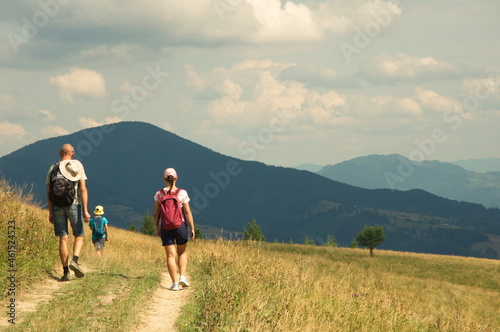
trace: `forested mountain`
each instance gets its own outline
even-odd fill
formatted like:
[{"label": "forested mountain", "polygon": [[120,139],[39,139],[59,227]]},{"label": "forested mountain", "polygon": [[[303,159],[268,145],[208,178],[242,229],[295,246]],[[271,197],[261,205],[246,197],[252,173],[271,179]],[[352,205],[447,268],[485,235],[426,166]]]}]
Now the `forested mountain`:
[{"label": "forested mountain", "polygon": [[351,159],[338,164],[325,166],[317,173],[328,178],[341,182],[369,189],[379,189],[383,188],[403,190],[422,189],[439,196],[455,200],[477,203],[490,207],[500,207],[500,172],[477,173],[463,168],[455,164],[436,161],[424,161],[417,163],[397,154],[390,155],[372,155]]},{"label": "forested mountain", "polygon": [[189,192],[196,223],[240,232],[249,221],[256,219],[268,240],[303,242],[306,235],[322,245],[329,235],[335,237],[340,245],[348,246],[356,234],[366,225],[383,225],[388,236],[381,248],[397,250],[499,258],[500,246],[495,240],[500,236],[500,209],[488,209],[481,205],[445,199],[421,190],[404,191],[385,189],[372,190],[341,183],[307,171],[266,165],[258,162],[240,160],[218,153],[150,124],[139,122],[122,122],[116,124],[83,130],[69,135],[39,141],[0,158],[0,169],[4,177],[11,182],[27,185],[39,201],[45,204],[45,179],[49,165],[58,160],[58,149],[65,143],[71,143],[76,149],[79,158],[84,164],[88,178],[90,209],[97,205],[104,205],[107,219],[113,224],[126,229],[132,221],[138,224],[145,213],[152,212],[154,193],[163,186],[162,173],[166,167],[175,167],[179,176],[178,186]]}]

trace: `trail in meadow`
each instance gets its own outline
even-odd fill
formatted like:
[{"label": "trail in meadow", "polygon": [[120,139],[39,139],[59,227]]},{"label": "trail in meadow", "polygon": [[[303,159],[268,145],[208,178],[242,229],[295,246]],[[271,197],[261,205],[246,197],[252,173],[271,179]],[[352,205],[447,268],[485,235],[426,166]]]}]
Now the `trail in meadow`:
[{"label": "trail in meadow", "polygon": [[192,292],[192,288],[185,288],[178,291],[171,291],[168,289],[172,282],[168,273],[164,272],[162,275],[162,279],[160,285],[153,295],[149,303],[139,314],[140,325],[134,327],[130,332],[133,332],[175,331],[175,323],[181,312],[181,308],[188,300],[188,298]]},{"label": "trail in meadow", "polygon": [[[171,280],[168,273],[163,273],[161,283],[146,306],[139,312],[138,323],[132,328],[130,332],[136,332],[171,331],[175,331],[175,323],[181,312],[181,308],[188,300],[188,298],[192,292],[192,288],[185,288],[178,291],[171,291],[167,288],[171,285]],[[59,282],[55,274],[51,274],[46,278],[40,282],[31,286],[29,290],[24,293],[16,299],[16,315],[15,324],[19,324],[30,314],[37,311],[42,304],[50,302],[53,298],[63,291],[64,287],[71,282]],[[0,320],[0,329],[12,325],[5,319]]]},{"label": "trail in meadow", "polygon": [[[19,324],[30,314],[37,311],[42,304],[50,302],[57,293],[59,293],[66,283],[59,282],[57,277],[56,277],[54,273],[48,275],[48,277],[41,281],[30,286],[30,288],[18,296],[16,298],[16,314],[15,321],[16,325]],[[11,325],[6,318],[0,321],[0,327],[5,327]]]}]

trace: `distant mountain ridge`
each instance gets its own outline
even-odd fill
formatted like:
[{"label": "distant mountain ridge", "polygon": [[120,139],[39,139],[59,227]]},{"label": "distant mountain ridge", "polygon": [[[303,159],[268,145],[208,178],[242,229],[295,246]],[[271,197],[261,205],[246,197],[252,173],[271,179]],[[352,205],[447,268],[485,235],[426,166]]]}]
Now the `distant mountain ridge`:
[{"label": "distant mountain ridge", "polygon": [[45,204],[45,179],[49,165],[58,160],[58,150],[63,143],[72,143],[84,165],[88,178],[90,209],[97,205],[104,205],[108,220],[113,225],[126,229],[133,220],[137,226],[146,212],[152,213],[154,193],[163,186],[162,173],[166,167],[175,167],[179,175],[178,186],[188,191],[197,224],[239,233],[250,220],[256,219],[268,240],[302,242],[306,235],[318,244],[324,243],[329,235],[334,236],[340,245],[349,246],[354,236],[366,225],[383,225],[388,237],[381,248],[386,249],[495,258],[500,258],[500,244],[494,241],[500,233],[500,210],[486,208],[477,204],[453,201],[419,190],[404,191],[385,189],[372,190],[341,183],[307,171],[266,165],[259,162],[240,160],[218,153],[150,124],[141,122],[121,122],[116,124],[87,129],[68,135],[39,141],[0,158],[1,175],[10,181],[21,184],[26,183],[40,203]]},{"label": "distant mountain ridge", "polygon": [[306,163],[292,167],[299,170],[305,170],[316,173],[316,172],[320,171],[323,167],[324,166],[314,164]]},{"label": "distant mountain ridge", "polygon": [[474,159],[454,161],[450,162],[451,163],[458,165],[464,168],[464,169],[479,173],[500,172],[500,158],[485,158],[483,159]]},{"label": "distant mountain ridge", "polygon": [[330,179],[368,189],[379,189],[383,188],[403,190],[422,189],[439,196],[455,200],[482,204],[488,207],[500,207],[500,173],[491,172],[486,174],[469,171],[455,164],[436,161],[424,161],[417,163],[397,154],[389,155],[372,155],[356,158],[334,165],[329,165],[322,168],[318,173]]}]

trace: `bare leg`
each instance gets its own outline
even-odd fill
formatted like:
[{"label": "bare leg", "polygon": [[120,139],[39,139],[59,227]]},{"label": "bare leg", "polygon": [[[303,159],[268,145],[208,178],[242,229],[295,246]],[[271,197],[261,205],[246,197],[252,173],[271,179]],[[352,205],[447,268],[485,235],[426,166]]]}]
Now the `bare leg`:
[{"label": "bare leg", "polygon": [[176,261],[177,251],[175,245],[167,245],[169,246],[165,246],[165,248],[167,256],[167,266],[169,274],[171,278],[172,282],[178,282],[177,267]]},{"label": "bare leg", "polygon": [[68,266],[68,255],[69,257],[68,248],[68,237],[67,235],[65,236],[60,236],[59,239],[59,253],[61,261],[63,267],[66,266]]},{"label": "bare leg", "polygon": [[180,275],[184,275],[186,274],[187,264],[187,254],[186,250],[187,246],[186,244],[182,245],[178,245],[177,247],[178,259],[179,271]]},{"label": "bare leg", "polygon": [[73,246],[73,255],[78,256],[80,256],[81,251],[83,246],[84,238],[83,236],[78,236],[80,237],[75,237],[75,240]]}]

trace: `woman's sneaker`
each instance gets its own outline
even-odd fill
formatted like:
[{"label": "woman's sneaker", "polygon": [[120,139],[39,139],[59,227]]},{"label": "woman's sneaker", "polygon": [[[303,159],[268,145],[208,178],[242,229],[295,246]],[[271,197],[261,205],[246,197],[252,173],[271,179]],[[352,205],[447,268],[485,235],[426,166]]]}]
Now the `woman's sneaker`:
[{"label": "woman's sneaker", "polygon": [[179,283],[175,282],[173,282],[171,287],[169,289],[172,291],[178,291],[179,289]]},{"label": "woman's sneaker", "polygon": [[185,276],[180,276],[180,283],[179,281],[180,285],[182,285],[184,287],[190,287],[190,285]]}]

